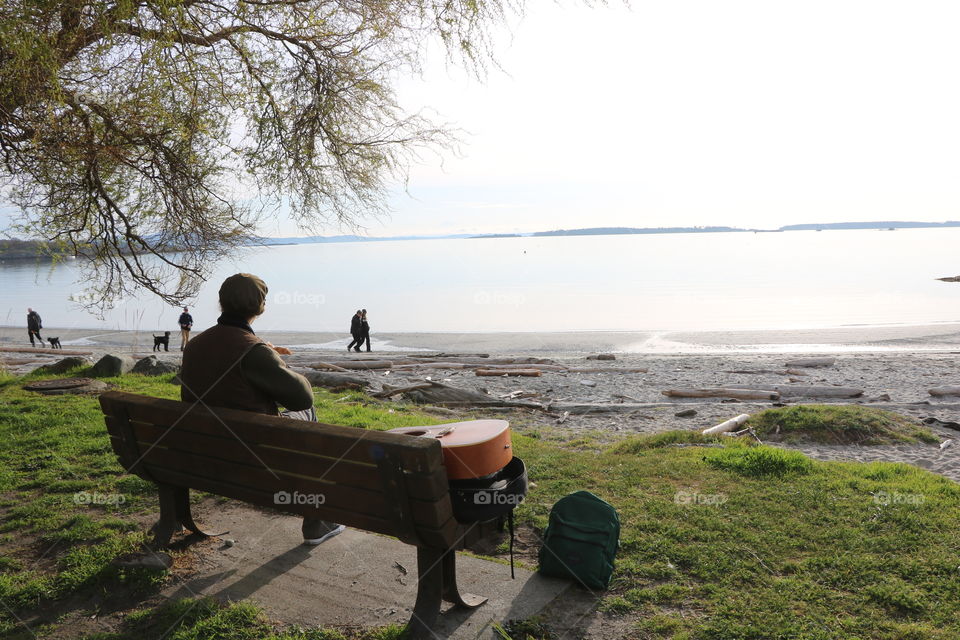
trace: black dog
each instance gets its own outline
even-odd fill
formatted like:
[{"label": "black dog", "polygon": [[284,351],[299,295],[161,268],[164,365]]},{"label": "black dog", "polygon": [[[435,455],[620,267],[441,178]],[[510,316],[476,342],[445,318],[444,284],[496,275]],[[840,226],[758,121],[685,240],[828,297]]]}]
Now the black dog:
[{"label": "black dog", "polygon": [[160,351],[160,346],[162,345],[165,351],[169,351],[169,344],[170,332],[166,331],[163,336],[159,336],[153,335],[154,342],[153,351]]},{"label": "black dog", "polygon": [[48,337],[47,340],[50,344],[52,349],[62,349],[59,337]]}]

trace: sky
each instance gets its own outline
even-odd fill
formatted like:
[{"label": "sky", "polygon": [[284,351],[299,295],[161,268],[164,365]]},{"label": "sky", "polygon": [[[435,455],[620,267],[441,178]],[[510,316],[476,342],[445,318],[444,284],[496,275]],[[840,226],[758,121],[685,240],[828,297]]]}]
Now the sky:
[{"label": "sky", "polygon": [[[960,219],[960,38],[960,3],[933,1],[837,0],[805,2],[653,0],[588,8],[569,2],[532,1],[525,15],[499,34],[496,55],[501,69],[491,68],[483,81],[447,64],[438,50],[428,59],[422,77],[400,79],[399,98],[408,110],[425,109],[464,132],[459,154],[428,155],[411,172],[407,190],[397,184],[390,198],[391,216],[364,222],[365,233],[375,236],[462,233],[508,233],[595,226],[735,226],[761,229],[806,222]],[[304,235],[282,216],[260,230],[268,236]]]},{"label": "sky", "polygon": [[590,226],[670,226],[727,225],[769,229],[791,223],[870,220],[943,220],[960,218],[960,86],[958,82],[960,5],[951,2],[821,1],[788,2],[679,0],[638,2],[591,8],[537,1],[497,52],[504,72],[491,71],[484,83],[474,81],[434,60],[422,81],[404,81],[400,90],[405,104],[429,106],[469,133],[460,155],[414,168],[407,197],[399,193],[392,201],[395,212],[389,220],[368,230],[373,236],[406,233],[517,232]]}]

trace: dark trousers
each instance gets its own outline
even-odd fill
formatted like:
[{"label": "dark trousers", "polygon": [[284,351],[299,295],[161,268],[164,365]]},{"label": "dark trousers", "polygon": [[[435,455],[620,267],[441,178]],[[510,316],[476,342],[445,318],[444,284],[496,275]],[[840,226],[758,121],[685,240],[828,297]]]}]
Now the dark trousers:
[{"label": "dark trousers", "polygon": [[[337,528],[337,524],[317,518],[310,518],[305,516],[301,528],[304,539],[313,539],[321,537],[330,531]],[[282,411],[281,415],[288,418],[312,422],[317,422],[317,417],[314,408],[298,411]]]},{"label": "dark trousers", "polygon": [[371,352],[370,343],[370,338],[369,333],[365,333],[367,334],[362,335],[359,340],[357,346],[358,348],[362,347],[365,343],[367,352]]},{"label": "dark trousers", "polygon": [[41,344],[44,342],[40,334],[39,330],[28,329],[28,333],[31,345],[35,346],[34,339],[34,334]]},{"label": "dark trousers", "polygon": [[348,351],[354,348],[355,346],[358,351],[363,341],[362,335],[356,334],[352,334],[353,339],[347,347]]}]

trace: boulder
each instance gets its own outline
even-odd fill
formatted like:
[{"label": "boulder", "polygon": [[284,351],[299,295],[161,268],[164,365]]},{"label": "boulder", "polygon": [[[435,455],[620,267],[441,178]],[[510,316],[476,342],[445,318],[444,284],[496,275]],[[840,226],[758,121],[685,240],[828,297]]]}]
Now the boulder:
[{"label": "boulder", "polygon": [[592,355],[586,357],[587,360],[594,360],[609,361],[616,360],[615,354],[604,353]]},{"label": "boulder", "polygon": [[179,372],[180,367],[176,363],[165,360],[161,360],[155,356],[151,355],[136,362],[131,371],[131,373],[152,376],[156,376]]},{"label": "boulder", "polygon": [[85,357],[75,356],[71,356],[62,359],[55,363],[41,366],[34,370],[34,373],[47,374],[61,374],[77,367],[91,366],[92,361]]},{"label": "boulder", "polygon": [[102,357],[93,367],[90,372],[91,377],[115,377],[130,372],[135,365],[135,361],[130,356],[120,356],[111,354],[107,354]]}]

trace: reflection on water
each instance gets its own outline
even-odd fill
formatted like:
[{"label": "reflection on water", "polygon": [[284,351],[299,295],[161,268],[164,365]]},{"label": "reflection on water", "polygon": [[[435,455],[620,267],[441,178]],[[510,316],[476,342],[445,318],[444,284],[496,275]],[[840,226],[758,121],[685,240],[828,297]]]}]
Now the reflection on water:
[{"label": "reflection on water", "polygon": [[[859,231],[655,235],[435,240],[286,246],[245,250],[237,259],[219,265],[213,277],[190,307],[199,328],[213,323],[218,313],[215,296],[223,277],[241,270],[261,275],[269,284],[268,313],[257,321],[260,329],[344,332],[355,309],[368,308],[373,332],[530,331],[693,331],[949,322],[960,319],[960,285],[934,280],[957,272],[955,248],[960,240],[960,229],[917,230],[891,232]],[[155,330],[174,330],[179,311],[147,297],[124,300],[102,320],[79,309],[68,300],[83,289],[77,264],[69,262],[57,265],[1,265],[0,324],[24,325],[27,306],[39,309],[47,326]]]}]

